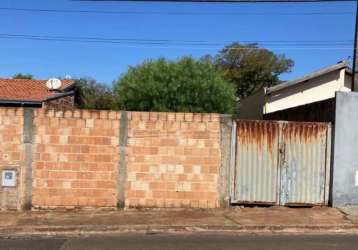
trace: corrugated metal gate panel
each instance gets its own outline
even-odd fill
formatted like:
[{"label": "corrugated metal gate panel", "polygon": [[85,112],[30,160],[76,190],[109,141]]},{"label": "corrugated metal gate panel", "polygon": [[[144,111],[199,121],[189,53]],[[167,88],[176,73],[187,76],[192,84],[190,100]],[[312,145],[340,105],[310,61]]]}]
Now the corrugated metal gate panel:
[{"label": "corrugated metal gate panel", "polygon": [[237,140],[236,163],[234,178],[232,198],[233,203],[273,204],[290,205],[322,205],[328,203],[328,189],[330,165],[330,125],[327,123],[307,123],[264,121],[247,121],[239,120],[237,123]]},{"label": "corrugated metal gate panel", "polygon": [[280,205],[302,205],[306,204],[315,205],[321,205],[325,204],[326,167],[327,136],[328,128],[327,124],[321,123],[294,123],[290,122],[285,125],[283,131],[284,161],[281,165],[281,186]]},{"label": "corrugated metal gate panel", "polygon": [[233,201],[240,203],[257,203],[278,204],[278,195],[278,167],[278,144],[279,124],[265,121],[237,121],[237,152],[236,175]]}]

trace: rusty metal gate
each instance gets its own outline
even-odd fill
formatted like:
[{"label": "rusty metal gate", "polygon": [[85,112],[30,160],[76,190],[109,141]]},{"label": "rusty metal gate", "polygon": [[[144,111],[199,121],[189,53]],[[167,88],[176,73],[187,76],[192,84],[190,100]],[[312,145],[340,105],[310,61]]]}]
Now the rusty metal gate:
[{"label": "rusty metal gate", "polygon": [[236,162],[231,170],[233,178],[231,188],[232,203],[247,204],[263,204],[295,206],[310,205],[328,205],[330,169],[331,128],[329,123],[306,123],[271,121],[250,121],[238,120],[236,123],[236,136],[237,140],[236,147]]}]

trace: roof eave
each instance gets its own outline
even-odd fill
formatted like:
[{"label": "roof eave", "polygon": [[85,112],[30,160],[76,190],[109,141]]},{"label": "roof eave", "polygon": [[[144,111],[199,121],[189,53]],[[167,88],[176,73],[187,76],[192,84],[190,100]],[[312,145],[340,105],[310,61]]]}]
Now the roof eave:
[{"label": "roof eave", "polygon": [[74,80],[72,83],[61,90],[61,91],[65,92],[69,92],[68,91],[73,89],[76,85],[76,83]]},{"label": "roof eave", "polygon": [[65,97],[75,95],[75,91],[68,91],[70,92],[61,93],[54,96],[49,97],[44,99],[43,101],[46,102],[46,101],[50,101]]},{"label": "roof eave", "polygon": [[13,104],[24,105],[37,105],[41,106],[42,104],[42,102],[41,101],[25,100],[5,99],[0,99],[0,104],[5,104],[9,105]]},{"label": "roof eave", "polygon": [[348,68],[348,63],[347,61],[343,61],[339,63],[322,69],[294,80],[285,82],[281,84],[271,87],[266,89],[266,93],[269,94],[288,88],[295,85],[318,77],[331,72],[345,68]]}]

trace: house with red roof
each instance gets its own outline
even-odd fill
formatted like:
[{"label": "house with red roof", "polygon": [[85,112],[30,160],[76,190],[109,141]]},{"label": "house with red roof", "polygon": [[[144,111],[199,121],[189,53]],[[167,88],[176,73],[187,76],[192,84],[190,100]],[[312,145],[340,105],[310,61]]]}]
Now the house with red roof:
[{"label": "house with red roof", "polygon": [[58,86],[54,88],[49,87],[48,80],[19,79],[4,79],[0,78],[0,106],[27,107],[32,107],[63,108],[74,108],[77,100],[76,95],[76,85],[74,80],[70,79],[58,80],[56,79]]}]

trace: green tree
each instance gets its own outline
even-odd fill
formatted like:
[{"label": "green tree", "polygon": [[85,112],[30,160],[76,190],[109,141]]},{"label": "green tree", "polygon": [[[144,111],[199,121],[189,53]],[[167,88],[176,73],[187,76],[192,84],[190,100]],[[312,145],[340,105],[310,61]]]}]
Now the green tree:
[{"label": "green tree", "polygon": [[236,94],[240,99],[250,95],[256,91],[263,87],[269,87],[280,83],[279,75],[286,72],[290,72],[294,64],[293,60],[287,58],[283,55],[274,54],[273,52],[263,48],[259,48],[257,44],[253,44],[243,45],[237,42],[227,46],[222,50],[212,60],[216,67],[222,70],[227,80],[228,80],[236,85]]},{"label": "green tree", "polygon": [[212,63],[206,60],[196,60],[190,57],[184,57],[176,61],[169,61],[163,58],[156,60],[149,60],[136,67],[130,67],[127,73],[118,80],[114,87],[115,94],[120,97],[120,107],[126,110],[149,111],[195,112],[201,113],[206,112],[229,113],[234,112],[235,106],[235,91],[234,86],[225,80],[221,72],[216,69]]},{"label": "green tree", "polygon": [[13,78],[14,79],[33,79],[33,75],[29,74],[18,73],[14,75]]},{"label": "green tree", "polygon": [[78,98],[77,102],[80,108],[87,109],[101,109],[105,110],[112,109],[117,109],[118,107],[116,99],[113,93],[112,89],[104,84],[98,83],[95,79],[89,78],[81,78],[75,81],[78,94]]}]

